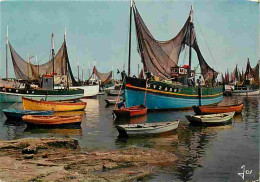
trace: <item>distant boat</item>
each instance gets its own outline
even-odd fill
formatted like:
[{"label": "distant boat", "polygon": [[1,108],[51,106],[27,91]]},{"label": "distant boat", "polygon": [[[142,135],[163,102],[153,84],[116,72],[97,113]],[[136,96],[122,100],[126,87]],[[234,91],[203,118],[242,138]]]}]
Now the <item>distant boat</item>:
[{"label": "distant boat", "polygon": [[105,99],[105,101],[107,104],[108,105],[114,105],[114,104],[122,102],[122,99],[121,99],[117,101],[117,99]]},{"label": "distant boat", "polygon": [[11,103],[22,102],[22,96],[24,97],[33,99],[38,100],[44,99],[45,100],[52,101],[59,100],[76,99],[81,98],[83,97],[83,93],[84,91],[80,89],[60,90],[50,90],[30,89],[20,88],[8,87],[0,87],[0,103]]},{"label": "distant boat", "polygon": [[93,97],[97,95],[98,95],[99,91],[99,86],[98,84],[96,85],[88,85],[76,86],[72,86],[69,88],[76,89],[83,89],[84,91],[84,96],[82,97]]},{"label": "distant boat", "polygon": [[105,90],[105,92],[106,92],[108,96],[119,96],[117,95],[121,96],[122,94],[122,89],[121,91],[119,90]]},{"label": "distant boat", "polygon": [[26,115],[51,115],[53,114],[53,110],[45,111],[40,111],[24,110],[20,110],[12,108],[13,109],[4,109],[3,111],[5,115],[8,118],[6,119],[22,120],[22,117]]},{"label": "distant boat", "polygon": [[236,96],[255,96],[260,95],[260,90],[258,89],[254,89],[252,90],[235,90],[231,92],[231,95]]},{"label": "distant boat", "polygon": [[81,124],[82,118],[82,116],[41,116],[25,115],[27,116],[23,116],[22,119],[26,124],[31,125],[49,126],[57,125],[80,124]]},{"label": "distant boat", "polygon": [[117,125],[116,126],[116,127],[120,135],[124,136],[135,135],[139,135],[156,134],[171,131],[177,129],[180,121],[178,120],[179,121],[167,122],[150,123],[136,124]]},{"label": "distant boat", "polygon": [[218,125],[225,124],[229,123],[232,119],[235,113],[236,112],[229,112],[227,113],[214,114],[206,115],[187,115],[185,116],[191,124],[198,125]]},{"label": "distant boat", "polygon": [[[10,43],[7,38],[7,48],[9,44],[12,61],[14,67],[15,77],[22,82],[18,82],[16,86],[8,87],[6,85],[0,86],[0,102],[22,102],[21,96],[38,100],[44,99],[45,100],[61,100],[82,98],[84,95],[84,90],[80,89],[54,89],[54,84],[71,80],[73,85],[77,84],[72,73],[67,51],[66,42],[64,36],[64,42],[62,46],[56,55],[54,55],[54,46],[53,33],[52,36],[52,59],[45,63],[40,65],[38,64],[32,64],[30,61],[30,57],[28,58],[28,62],[22,59],[19,55],[14,49]],[[37,89],[36,89],[31,86],[36,83]],[[21,85],[25,85],[22,88]]]},{"label": "distant boat", "polygon": [[48,110],[61,111],[71,111],[84,110],[86,106],[86,103],[84,102],[80,102],[60,101],[62,102],[54,101],[38,101],[31,99],[26,98],[22,98],[23,104],[23,108],[26,110],[40,110],[44,111]]},{"label": "distant boat", "polygon": [[146,115],[147,113],[147,107],[144,105],[137,105],[139,106],[128,107],[130,108],[125,108],[117,109],[113,110],[113,112],[116,116],[117,117],[128,117],[139,116]]},{"label": "distant boat", "polygon": [[244,104],[235,104],[237,105],[221,106],[193,106],[193,109],[195,113],[199,115],[202,114],[215,114],[219,113],[234,112],[234,110],[236,114],[237,114],[241,113],[243,108]]}]

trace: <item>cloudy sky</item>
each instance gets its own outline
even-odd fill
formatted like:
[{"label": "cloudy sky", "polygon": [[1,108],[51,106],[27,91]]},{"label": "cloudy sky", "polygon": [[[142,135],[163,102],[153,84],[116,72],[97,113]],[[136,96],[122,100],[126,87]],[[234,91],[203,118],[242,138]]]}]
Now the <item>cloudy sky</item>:
[{"label": "cloudy sky", "polygon": [[[76,68],[78,60],[86,75],[89,66],[96,64],[100,72],[109,72],[112,68],[122,70],[125,63],[127,66],[128,52],[129,9],[130,1],[126,0],[110,1],[21,1],[5,1],[0,2],[1,9],[0,14],[1,56],[0,77],[5,77],[5,41],[6,27],[8,24],[9,30],[9,40],[14,48],[23,59],[27,60],[28,54],[33,55],[37,55],[40,63],[44,63],[50,58],[51,38],[51,33],[54,33],[55,44],[56,53],[63,42],[64,30],[66,26],[68,52],[74,75],[76,75]],[[237,63],[240,69],[246,66],[246,59],[250,58],[253,67],[257,62],[259,49],[258,46],[259,12],[257,3],[244,0],[193,0],[195,18],[194,23],[200,49],[205,59],[209,65],[222,72],[227,69],[233,69]],[[136,5],[148,28],[157,40],[167,40],[173,38],[180,30],[184,24],[188,16],[192,0],[136,0]],[[133,28],[132,35],[132,74],[137,74],[137,65],[141,64],[137,49],[135,34],[135,28]],[[188,58],[182,54],[179,61],[179,65],[188,64]],[[13,68],[9,52],[9,76],[14,77]],[[193,66],[197,66],[198,62],[194,52],[192,60]]]}]

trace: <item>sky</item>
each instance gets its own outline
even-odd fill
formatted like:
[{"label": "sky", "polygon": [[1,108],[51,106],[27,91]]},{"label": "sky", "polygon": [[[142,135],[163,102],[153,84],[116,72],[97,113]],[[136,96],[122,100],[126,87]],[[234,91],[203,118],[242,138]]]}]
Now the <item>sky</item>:
[{"label": "sky", "polygon": [[[66,27],[66,38],[69,57],[75,78],[77,74],[77,65],[79,61],[80,69],[84,70],[84,79],[86,79],[88,74],[88,68],[96,65],[99,72],[106,72],[118,69],[121,71],[124,67],[127,71],[128,51],[129,17],[129,12],[130,0],[122,0],[112,1],[106,0],[100,1],[74,1],[70,0],[66,1],[22,1],[6,0],[0,2],[0,59],[0,77],[5,77],[5,68],[6,54],[5,47],[6,27],[8,26],[9,41],[17,52],[24,60],[28,60],[28,55],[33,56],[37,55],[40,64],[48,61],[50,57],[51,41],[51,34],[54,33],[55,47],[55,52],[57,52],[63,43],[64,32]],[[251,62],[251,66],[255,66],[259,56],[259,48],[258,44],[259,38],[259,11],[257,3],[244,0],[136,0],[135,3],[145,23],[150,31],[157,40],[169,40],[176,36],[184,24],[189,15],[190,7],[193,3],[194,18],[194,24],[198,42],[202,54],[209,65],[219,72],[224,72],[228,69],[232,71],[237,63],[241,71],[243,66],[245,71],[247,57]],[[131,66],[131,75],[137,75],[138,69],[138,64],[142,66],[141,60],[137,50],[135,27],[133,23],[132,33]],[[8,65],[9,77],[14,77],[14,73],[10,55],[8,51]],[[179,65],[188,64],[188,56],[182,53],[179,60]],[[197,65],[198,61],[194,51],[193,50],[192,67]],[[35,61],[33,57],[32,64]]]}]

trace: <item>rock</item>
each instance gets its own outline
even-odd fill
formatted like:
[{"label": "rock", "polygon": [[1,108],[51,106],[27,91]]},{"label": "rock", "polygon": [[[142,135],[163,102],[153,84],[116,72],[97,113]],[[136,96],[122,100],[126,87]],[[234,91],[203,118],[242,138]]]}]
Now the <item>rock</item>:
[{"label": "rock", "polygon": [[[81,151],[77,140],[64,138],[42,138],[40,139],[30,138],[11,141],[0,141],[0,160],[2,161],[0,164],[0,179],[4,181],[84,181],[88,180],[89,181],[133,181],[153,173],[155,168],[164,165],[168,165],[177,160],[176,156],[174,154],[157,149],[136,147],[132,147],[107,151],[97,150],[89,150]],[[20,160],[23,159],[32,159],[30,160]],[[23,154],[21,156],[21,148]]]},{"label": "rock", "polygon": [[34,158],[34,154],[25,154],[23,155],[24,159],[33,159]]},{"label": "rock", "polygon": [[29,146],[29,147],[22,149],[22,154],[36,154],[38,152],[38,148],[35,146]]}]

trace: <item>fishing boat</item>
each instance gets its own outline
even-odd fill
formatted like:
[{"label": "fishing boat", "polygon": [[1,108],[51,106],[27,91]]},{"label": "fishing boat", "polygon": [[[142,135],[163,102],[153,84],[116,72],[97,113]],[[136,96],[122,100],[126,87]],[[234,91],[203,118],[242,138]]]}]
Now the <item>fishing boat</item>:
[{"label": "fishing boat", "polygon": [[[147,108],[152,110],[159,109],[181,109],[190,108],[194,105],[209,105],[219,103],[223,98],[223,88],[215,85],[218,72],[211,68],[204,59],[199,48],[196,37],[193,19],[193,10],[191,9],[188,19],[179,33],[173,39],[166,41],[159,41],[154,38],[138,11],[134,1],[131,1],[130,12],[130,25],[132,19],[131,15],[134,14],[136,33],[138,44],[138,52],[140,55],[145,75],[138,78],[131,77],[130,69],[131,57],[131,26],[130,26],[129,37],[129,48],[128,71],[128,75],[125,75],[125,79],[124,97],[126,101],[126,106],[129,107],[141,105],[143,100],[145,91],[147,91]],[[202,78],[195,83],[195,74],[196,70],[191,70],[192,48],[196,52],[201,70]],[[189,65],[178,66],[178,62],[180,54],[185,47],[189,50]],[[146,79],[141,79],[145,76],[149,79],[147,89],[145,89],[146,84]]]},{"label": "fishing boat", "polygon": [[[69,89],[69,83],[72,82],[71,85],[76,85],[76,82],[73,76],[71,68],[68,57],[67,49],[66,45],[65,36],[64,37],[64,42],[56,55],[54,53],[54,46],[53,33],[52,36],[52,59],[45,63],[40,65],[37,62],[37,56],[33,56],[28,56],[28,61],[26,61],[17,53],[8,40],[8,37],[6,40],[6,53],[9,45],[16,80],[22,80],[22,82],[10,87],[11,86],[4,85],[0,86],[0,102],[22,102],[21,96],[38,100],[44,99],[45,100],[58,100],[75,99],[80,98],[84,96],[84,90],[76,88],[77,89]],[[54,85],[62,82],[67,84],[66,89],[55,89]],[[36,64],[32,64],[31,61],[32,57],[35,57],[36,61]],[[36,82],[35,89],[31,86]],[[6,57],[6,65],[8,64],[7,55]],[[8,74],[6,74],[6,75],[8,79]]]},{"label": "fishing boat", "polygon": [[198,125],[218,125],[225,124],[229,123],[232,119],[235,113],[236,112],[229,112],[227,113],[212,114],[206,115],[187,115],[185,116],[191,124]]},{"label": "fishing boat", "polygon": [[45,101],[43,100],[39,101],[31,99],[26,98],[22,98],[23,106],[24,109],[27,110],[42,110],[40,111],[52,110],[56,112],[57,111],[71,111],[84,110],[86,106],[86,102],[82,102],[66,101],[59,101],[61,102],[55,101]]},{"label": "fishing boat", "polygon": [[12,108],[13,109],[4,109],[3,111],[5,115],[8,118],[6,119],[17,120],[21,120],[23,116],[28,115],[51,115],[53,114],[53,110],[44,111],[40,111],[24,110],[20,110]]},{"label": "fishing boat", "polygon": [[234,112],[234,110],[236,114],[237,114],[241,113],[244,105],[243,103],[241,104],[232,105],[226,106],[194,106],[192,107],[195,113],[199,115],[204,114],[214,114],[221,113]]},{"label": "fishing boat", "polygon": [[116,127],[119,133],[119,135],[123,136],[136,135],[140,135],[155,134],[162,133],[170,131],[177,129],[180,121],[178,120],[179,121],[165,122],[152,123],[134,124],[117,125],[114,127]]},{"label": "fishing boat", "polygon": [[105,99],[105,101],[107,104],[108,105],[116,105],[114,104],[119,103],[123,101],[121,98],[120,100],[114,99]]},{"label": "fishing boat", "polygon": [[126,108],[122,108],[113,110],[113,112],[116,116],[117,117],[130,117],[139,116],[146,115],[147,113],[147,107],[144,105],[137,105],[139,106],[135,106]]},{"label": "fishing boat", "polygon": [[31,125],[51,126],[58,125],[62,125],[81,124],[82,118],[82,116],[41,116],[25,115],[27,116],[23,116],[22,119],[26,124]]},{"label": "fishing boat", "polygon": [[12,87],[8,87],[2,86],[4,87],[0,87],[0,103],[11,103],[22,102],[22,97],[28,98],[36,100],[42,100],[42,99],[50,101],[64,100],[71,99],[78,99],[83,97],[84,95],[84,91],[80,89],[76,89],[64,90],[65,89],[59,90],[52,90],[32,89],[18,88]]},{"label": "fishing boat", "polygon": [[[225,89],[233,96],[256,96],[260,95],[259,84],[259,60],[255,67],[252,68],[248,57],[246,69],[245,74],[242,69],[242,74],[239,70],[237,64],[233,72],[232,72],[230,76],[227,70],[227,73],[225,74],[225,78],[222,78],[225,85]],[[228,88],[228,87],[230,87],[229,91]]]}]

